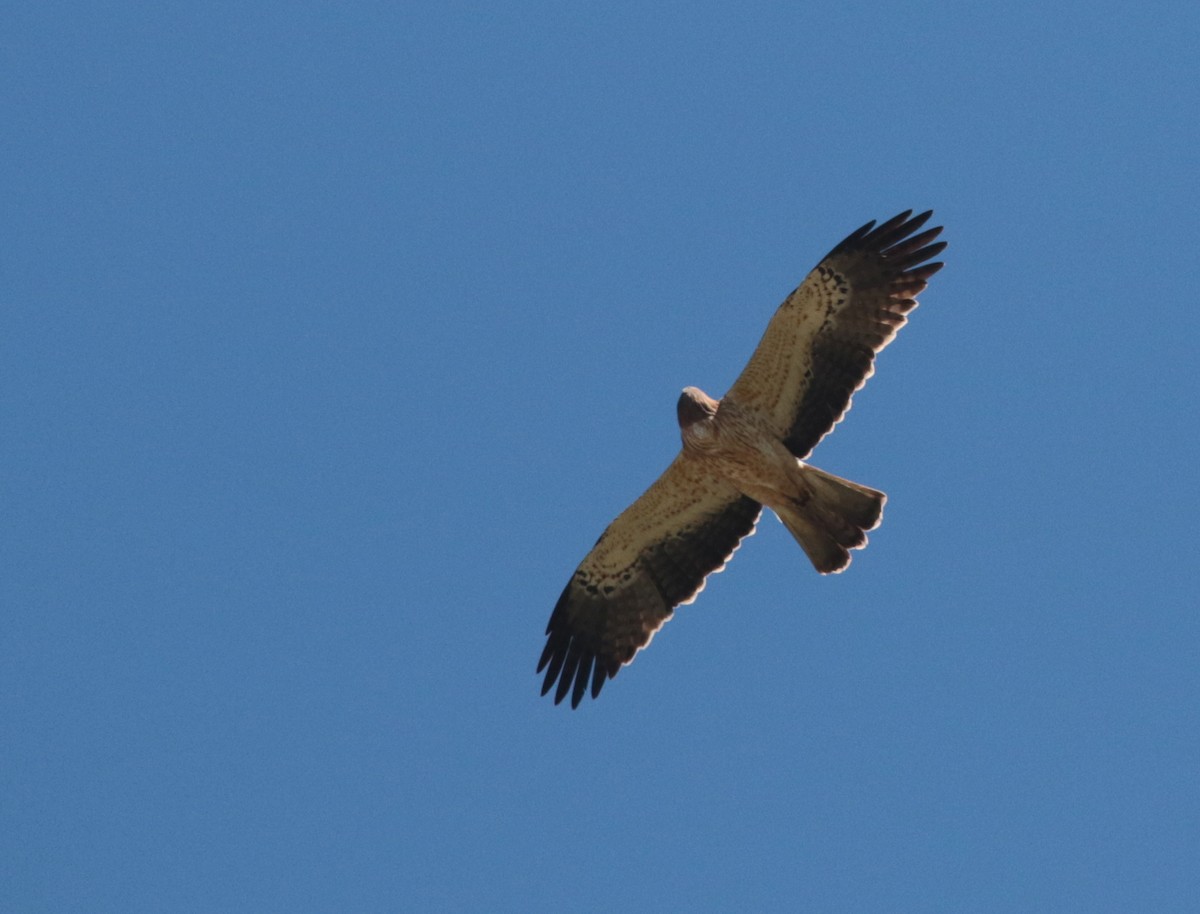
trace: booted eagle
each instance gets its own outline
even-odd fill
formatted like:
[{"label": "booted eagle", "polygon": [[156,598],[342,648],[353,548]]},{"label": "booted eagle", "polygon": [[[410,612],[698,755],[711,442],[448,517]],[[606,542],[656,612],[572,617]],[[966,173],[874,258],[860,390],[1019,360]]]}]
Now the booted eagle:
[{"label": "booted eagle", "polygon": [[836,246],[779,307],[745,369],[724,398],[716,401],[695,387],[685,387],[676,405],[683,449],[656,482],[608,527],[574,573],[555,606],[546,629],[547,641],[536,671],[545,673],[542,695],[554,688],[556,705],[569,694],[576,708],[590,685],[592,696],[648,643],[678,605],[692,602],[709,574],[722,569],[744,537],[751,533],[765,504],[775,512],[821,574],[840,572],[850,564],[850,550],[866,546],[866,532],[879,525],[885,494],[822,471],[802,462],[849,409],[851,398],[873,372],[874,356],[891,341],[942,262],[928,262],[945,248],[940,227],[920,231],[933,212],[913,216],[910,209],[878,226],[870,221]]}]

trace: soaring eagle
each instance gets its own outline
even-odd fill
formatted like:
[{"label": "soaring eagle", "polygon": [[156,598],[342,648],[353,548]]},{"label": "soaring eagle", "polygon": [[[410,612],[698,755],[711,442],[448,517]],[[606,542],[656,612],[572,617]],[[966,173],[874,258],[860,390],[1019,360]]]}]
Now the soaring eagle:
[{"label": "soaring eagle", "polygon": [[678,605],[692,602],[710,573],[721,570],[757,522],[763,505],[772,508],[821,574],[840,572],[851,562],[849,550],[866,546],[866,532],[879,525],[885,494],[822,471],[802,462],[849,409],[851,398],[873,372],[874,358],[893,338],[941,262],[928,262],[945,248],[940,227],[920,231],[933,212],[913,216],[909,210],[879,225],[871,221],[840,242],[781,304],[744,371],[719,402],[694,387],[684,388],[676,406],[683,448],[656,482],[610,524],[574,573],[555,606],[546,629],[547,641],[536,671],[545,673],[542,695],[554,688],[556,705],[569,693],[576,708],[590,685],[592,696],[648,643]]}]

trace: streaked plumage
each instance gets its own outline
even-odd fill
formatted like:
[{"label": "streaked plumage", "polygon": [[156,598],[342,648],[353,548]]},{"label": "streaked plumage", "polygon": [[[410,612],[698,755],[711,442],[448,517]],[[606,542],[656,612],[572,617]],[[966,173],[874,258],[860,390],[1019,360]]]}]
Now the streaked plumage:
[{"label": "streaked plumage", "polygon": [[823,472],[802,462],[848,410],[852,396],[873,372],[874,355],[890,342],[941,263],[929,263],[946,245],[935,240],[941,228],[920,231],[932,212],[912,217],[909,210],[877,227],[869,222],[835,247],[780,306],[745,369],[721,401],[686,387],[676,408],[684,447],[669,467],[647,491],[611,523],[569,580],[550,618],[538,672],[546,671],[542,693],[555,689],[555,703],[569,695],[575,708],[589,687],[593,696],[649,642],[677,606],[691,602],[703,587],[707,575],[721,569],[755,525],[764,504],[774,510],[822,574],[841,571],[850,563],[849,551],[866,545],[866,532],[878,525],[885,497],[882,493]]}]

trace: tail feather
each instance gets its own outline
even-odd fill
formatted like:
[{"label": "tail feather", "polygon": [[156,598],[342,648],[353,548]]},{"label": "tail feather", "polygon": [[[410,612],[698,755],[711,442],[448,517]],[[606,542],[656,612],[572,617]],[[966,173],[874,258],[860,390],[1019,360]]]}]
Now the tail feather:
[{"label": "tail feather", "polygon": [[850,550],[864,547],[867,542],[866,532],[878,526],[886,498],[884,493],[841,478],[804,464],[801,468],[801,478],[809,485],[810,497],[785,506],[772,506],[781,520],[807,554],[816,569],[823,574],[840,572],[850,564]]}]

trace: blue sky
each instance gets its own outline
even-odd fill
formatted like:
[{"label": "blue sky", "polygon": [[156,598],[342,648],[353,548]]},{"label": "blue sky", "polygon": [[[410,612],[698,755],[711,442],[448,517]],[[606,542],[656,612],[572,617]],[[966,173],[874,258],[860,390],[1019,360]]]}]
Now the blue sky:
[{"label": "blue sky", "polygon": [[[752,4],[126,4],[29,4],[6,15],[0,281],[0,606],[0,909],[20,912],[477,910],[1184,911],[1200,906],[1200,593],[1194,540],[1200,424],[1194,403],[1200,14],[1193,4]],[[564,582],[606,524],[656,477],[678,448],[674,400],[691,383],[719,396],[737,375],[778,303],[843,234],[907,208],[934,208],[951,248],[923,302],[814,464],[888,492],[886,520],[845,575],[821,579],[773,518],[596,700],[572,712],[538,696],[542,629]]]}]

